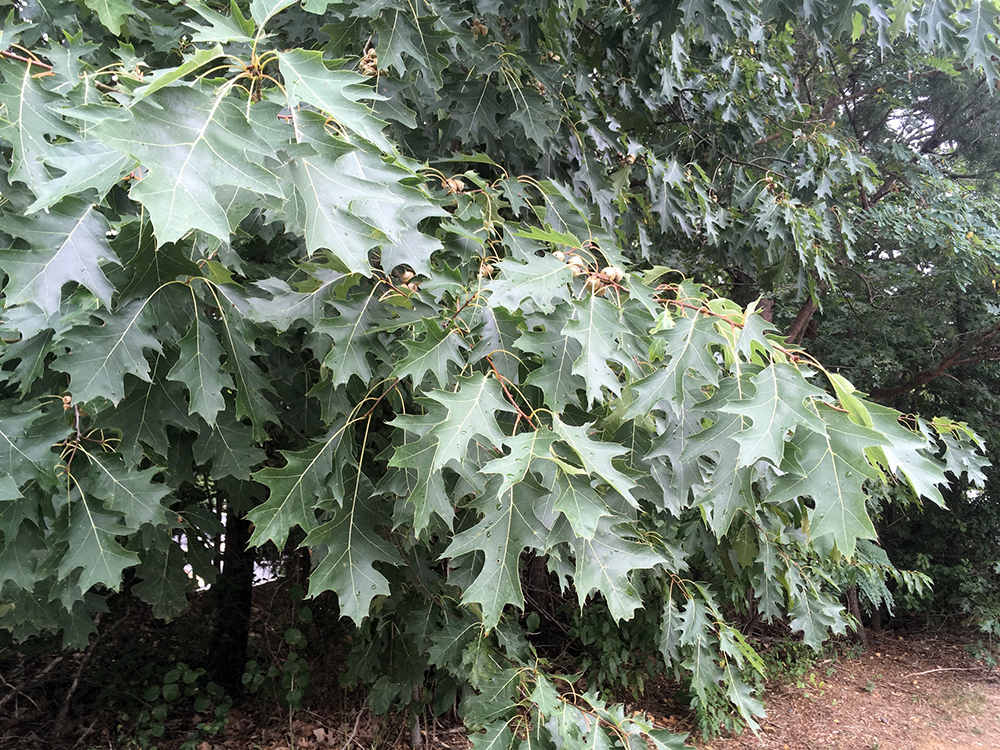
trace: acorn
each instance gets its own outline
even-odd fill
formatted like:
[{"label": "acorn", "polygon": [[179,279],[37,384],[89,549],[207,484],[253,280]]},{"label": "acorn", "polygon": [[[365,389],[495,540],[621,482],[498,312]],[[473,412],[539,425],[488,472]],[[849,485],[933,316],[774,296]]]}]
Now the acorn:
[{"label": "acorn", "polygon": [[419,291],[419,284],[411,281],[411,282],[405,284],[406,288],[413,292]]},{"label": "acorn", "polygon": [[617,284],[617,283],[621,282],[624,277],[624,272],[622,269],[612,266],[607,266],[600,271],[605,276],[612,282]]},{"label": "acorn", "polygon": [[376,49],[371,47],[361,60],[359,64],[359,70],[364,75],[373,77],[378,75],[378,61]]},{"label": "acorn", "polygon": [[416,276],[413,272],[409,270],[404,270],[400,275],[400,281],[404,284],[409,282]]},{"label": "acorn", "polygon": [[565,261],[565,254],[561,251],[557,251],[552,252],[553,257],[560,261],[566,262]]},{"label": "acorn", "polygon": [[584,285],[584,290],[594,294],[597,294],[605,286],[601,280],[595,276],[589,276]]}]

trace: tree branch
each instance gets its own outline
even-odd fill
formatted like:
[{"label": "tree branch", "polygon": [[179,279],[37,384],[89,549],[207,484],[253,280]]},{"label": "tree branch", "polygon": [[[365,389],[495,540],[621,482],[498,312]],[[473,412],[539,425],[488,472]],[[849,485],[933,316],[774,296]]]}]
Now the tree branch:
[{"label": "tree branch", "polygon": [[1000,353],[996,348],[997,340],[1000,336],[1000,324],[973,334],[969,343],[959,343],[953,346],[952,350],[935,365],[916,372],[906,381],[893,386],[873,388],[868,395],[875,401],[888,402],[923,387],[943,375],[952,367],[997,359]]},{"label": "tree branch", "polygon": [[785,336],[788,343],[793,344],[801,343],[802,339],[811,320],[818,307],[811,295],[805,302],[791,325],[786,332]]}]

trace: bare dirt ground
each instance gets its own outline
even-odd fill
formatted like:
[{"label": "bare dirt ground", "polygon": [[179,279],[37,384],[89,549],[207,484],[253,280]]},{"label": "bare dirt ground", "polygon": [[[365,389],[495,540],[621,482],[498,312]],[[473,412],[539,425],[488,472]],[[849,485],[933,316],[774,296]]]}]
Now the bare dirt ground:
[{"label": "bare dirt ground", "polygon": [[805,676],[767,688],[764,701],[769,711],[758,736],[747,733],[695,745],[703,750],[960,750],[1000,749],[1000,668],[989,669],[973,659],[966,648],[971,639],[953,634],[896,636],[888,633],[874,642],[871,649],[854,658],[836,658],[820,664]]}]

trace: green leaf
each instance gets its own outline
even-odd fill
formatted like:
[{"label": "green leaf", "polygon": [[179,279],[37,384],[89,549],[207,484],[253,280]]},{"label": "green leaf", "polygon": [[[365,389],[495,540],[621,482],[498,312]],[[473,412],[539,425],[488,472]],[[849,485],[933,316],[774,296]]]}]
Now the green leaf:
[{"label": "green leaf", "polygon": [[499,272],[498,278],[485,285],[484,289],[491,292],[489,301],[490,307],[500,307],[512,312],[520,310],[525,302],[529,302],[533,307],[541,312],[552,312],[557,304],[571,298],[568,286],[571,275],[568,265],[547,254],[540,258],[532,258],[525,264],[510,259],[502,261],[497,265]]},{"label": "green leaf", "polygon": [[487,492],[475,505],[484,515],[475,526],[455,535],[442,556],[452,558],[479,551],[483,554],[482,566],[474,581],[463,594],[463,603],[476,603],[482,606],[484,627],[488,630],[495,628],[507,603],[522,608],[524,603],[520,580],[519,564],[522,552],[527,548],[541,549],[544,545],[546,530],[538,520],[533,508],[549,493],[529,482],[518,482],[501,492]]},{"label": "green leaf", "polygon": [[112,34],[120,34],[125,26],[128,17],[135,14],[135,10],[129,0],[83,0],[85,6],[97,14],[100,21]]},{"label": "green leaf", "polygon": [[621,384],[615,371],[610,367],[609,362],[615,361],[626,370],[631,370],[633,366],[628,354],[627,339],[630,335],[629,327],[618,308],[606,299],[590,294],[585,300],[572,302],[574,310],[573,317],[562,327],[562,333],[573,338],[580,344],[582,351],[573,366],[573,372],[585,380],[588,402],[601,401],[604,397],[601,389],[605,388],[613,394],[621,395]]},{"label": "green leaf", "polygon": [[283,10],[296,2],[298,0],[251,0],[250,6],[251,16],[259,27],[264,27],[270,19]]},{"label": "green leaf", "polygon": [[569,522],[575,535],[584,539],[593,539],[602,518],[617,516],[615,512],[589,482],[579,477],[559,472],[555,486],[556,497],[552,508],[562,513]]},{"label": "green leaf", "polygon": [[685,396],[685,384],[692,382],[702,385],[715,385],[719,382],[720,368],[713,351],[725,345],[726,341],[716,330],[714,320],[705,315],[681,315],[670,329],[661,334],[667,341],[664,351],[665,364],[644,378],[630,382],[628,389],[632,400],[624,416],[630,419],[646,416],[665,402],[670,405],[675,415],[682,413]]},{"label": "green leaf", "polygon": [[217,193],[219,187],[232,186],[262,194],[281,197],[283,193],[274,173],[263,165],[265,158],[275,158],[275,151],[253,131],[244,108],[228,96],[228,87],[211,90],[205,86],[189,85],[164,87],[132,104],[127,120],[108,120],[97,124],[93,134],[105,144],[133,157],[149,171],[130,190],[130,197],[140,202],[148,210],[160,244],[178,240],[197,229],[222,240],[228,240],[231,229],[230,221]]},{"label": "green leaf", "polygon": [[249,480],[251,468],[263,462],[268,455],[253,443],[252,429],[233,418],[232,410],[221,414],[212,429],[201,429],[193,447],[194,458],[200,465],[211,465],[210,476],[214,479],[220,479],[227,476]]},{"label": "green leaf", "polygon": [[[46,541],[33,522],[27,521],[4,529],[0,540],[0,586],[5,586],[8,582],[26,591],[34,590],[37,580],[37,571],[40,559],[44,557],[46,550]],[[7,587],[8,593],[11,587]]]},{"label": "green leaf", "polygon": [[879,474],[865,458],[865,449],[888,445],[889,441],[880,433],[857,425],[846,415],[824,404],[817,404],[818,414],[826,423],[826,435],[807,429],[797,430],[791,444],[795,448],[796,466],[782,466],[789,472],[778,479],[765,502],[774,503],[805,496],[812,498],[815,507],[809,511],[809,533],[814,540],[829,535],[841,553],[849,558],[854,554],[856,538],[875,539],[876,533],[865,506],[867,496],[863,488],[865,480],[878,478]]},{"label": "green leaf", "polygon": [[518,745],[516,739],[510,729],[508,721],[497,721],[488,725],[480,732],[470,734],[469,738],[475,750],[514,750]]},{"label": "green leaf", "polygon": [[167,379],[185,384],[189,394],[189,414],[198,413],[210,426],[214,425],[216,415],[225,408],[224,389],[233,388],[233,379],[221,371],[221,360],[225,353],[212,326],[202,316],[198,305],[189,331],[179,342],[180,354],[177,362],[167,375]]},{"label": "green leaf", "polygon": [[681,622],[681,614],[671,590],[666,592],[664,596],[664,605],[661,620],[660,650],[668,668],[681,661],[681,633],[683,626]]},{"label": "green leaf", "polygon": [[5,290],[8,306],[29,301],[51,315],[59,310],[63,287],[68,283],[76,282],[85,287],[109,308],[114,290],[101,268],[101,263],[117,264],[118,260],[109,246],[107,236],[109,225],[106,219],[90,205],[77,199],[67,198],[49,210],[32,216],[8,216],[4,218],[4,230],[28,242],[29,250],[8,249],[0,251],[0,261],[10,280]]},{"label": "green leaf", "polygon": [[501,386],[496,379],[477,374],[466,378],[459,378],[457,389],[453,392],[438,390],[429,392],[427,396],[445,407],[448,416],[430,430],[429,435],[438,439],[439,443],[431,467],[438,470],[450,460],[462,461],[466,454],[469,442],[475,439],[483,440],[487,449],[502,444],[506,437],[497,422],[496,415],[500,413],[514,413],[515,409],[504,397]]},{"label": "green leaf", "polygon": [[63,102],[62,98],[42,86],[41,79],[34,75],[39,71],[32,66],[5,57],[0,60],[0,103],[4,111],[0,121],[0,134],[12,147],[11,165],[7,179],[11,182],[20,181],[34,192],[46,184],[51,178],[43,163],[51,148],[50,139],[75,139],[79,135],[59,115],[58,108]]},{"label": "green leaf", "polygon": [[310,531],[317,526],[314,510],[327,495],[327,481],[334,469],[334,456],[339,454],[347,425],[342,420],[330,430],[325,439],[312,442],[308,448],[298,452],[280,451],[286,463],[281,467],[268,467],[253,474],[253,480],[266,486],[270,492],[268,500],[248,513],[246,518],[256,526],[249,542],[250,546],[260,546],[271,540],[280,548],[284,546],[289,531],[296,525]]},{"label": "green leaf", "polygon": [[120,290],[120,299],[129,299],[135,296],[149,296],[158,291],[165,285],[179,277],[193,278],[203,276],[202,269],[185,255],[180,246],[171,244],[158,247],[152,226],[148,221],[132,220],[125,223],[118,228],[116,237],[110,242],[126,270],[132,272],[129,280]]},{"label": "green leaf", "polygon": [[57,342],[69,350],[57,359],[52,368],[70,375],[70,388],[75,402],[86,403],[96,398],[104,398],[117,405],[125,394],[124,377],[128,373],[148,382],[150,378],[150,366],[144,355],[145,350],[160,351],[161,343],[152,334],[143,301],[136,300],[114,313],[92,314],[90,323],[75,326],[67,333],[57,338]]},{"label": "green leaf", "polygon": [[771,365],[751,378],[753,388],[745,388],[740,399],[719,406],[720,411],[741,415],[750,419],[752,424],[734,435],[733,439],[741,445],[740,465],[749,466],[761,459],[770,460],[775,466],[779,465],[784,452],[784,440],[794,429],[797,435],[806,428],[819,433],[825,432],[825,425],[816,411],[815,402],[826,397],[825,392],[809,384],[794,365],[780,363]]},{"label": "green leaf", "polygon": [[585,379],[573,371],[575,363],[582,353],[582,347],[576,339],[565,335],[556,330],[550,329],[525,331],[515,342],[516,347],[526,353],[538,355],[541,359],[541,364],[530,372],[524,383],[539,388],[547,401],[557,413],[561,413],[570,405],[580,406],[581,402],[580,394],[586,387]]},{"label": "green leaf", "polygon": [[553,430],[563,442],[569,446],[580,460],[585,471],[591,475],[599,477],[632,504],[636,504],[630,492],[638,485],[614,465],[613,461],[627,453],[627,449],[616,443],[591,439],[587,425],[573,427],[556,417],[553,420]]},{"label": "green leaf", "polygon": [[39,409],[15,409],[8,399],[0,402],[0,475],[11,477],[18,486],[41,477],[55,478],[55,465],[59,462],[59,456],[52,451],[53,445],[67,436],[70,430],[62,421],[53,418],[53,412],[46,414]]},{"label": "green leaf", "polygon": [[116,408],[102,412],[98,423],[102,429],[118,430],[121,434],[120,449],[128,464],[138,465],[146,445],[162,458],[167,455],[171,442],[166,429],[170,426],[193,432],[199,429],[199,421],[189,416],[189,407],[182,388],[179,384],[166,381],[163,376],[168,364],[162,355],[155,354],[153,358],[152,373],[148,380],[132,377],[126,378],[125,396]]},{"label": "green leaf", "polygon": [[0,364],[5,365],[15,361],[19,362],[13,369],[7,368],[0,370],[0,380],[18,383],[18,392],[26,396],[36,381],[48,373],[49,356],[56,352],[53,343],[54,333],[50,328],[40,333],[31,337],[22,337],[20,341],[7,345],[0,355]]},{"label": "green leaf", "polygon": [[520,229],[513,232],[514,236],[552,244],[566,246],[574,249],[579,248],[583,245],[581,239],[569,233],[556,231],[550,227],[544,228],[535,226],[531,226],[526,229]]},{"label": "green leaf", "polygon": [[796,597],[790,612],[791,617],[789,625],[793,631],[802,631],[805,644],[818,650],[826,640],[831,630],[841,633],[845,631],[843,608],[838,602],[826,597],[813,598],[814,594],[810,592]]},{"label": "green leaf", "polygon": [[745,683],[732,661],[725,661],[722,666],[722,680],[725,687],[725,694],[731,703],[750,729],[756,733],[761,728],[754,718],[765,716],[766,712],[763,703],[753,696],[751,687]]},{"label": "green leaf", "polygon": [[597,725],[595,718],[582,712],[580,707],[573,705],[562,698],[551,681],[542,674],[536,676],[536,686],[529,699],[537,706],[540,715],[538,723],[544,723],[545,730],[551,741],[575,748],[584,746],[584,735],[587,729]]},{"label": "green leaf", "polygon": [[109,511],[90,498],[78,496],[71,500],[60,538],[68,547],[58,564],[58,574],[61,579],[82,568],[77,586],[86,593],[93,585],[101,584],[115,591],[120,585],[124,570],[139,563],[139,556],[123,548],[116,538],[134,532],[135,528],[122,523],[120,513]]},{"label": "green leaf", "polygon": [[576,560],[576,568],[574,582],[580,607],[584,606],[588,596],[595,591],[603,594],[613,620],[631,619],[634,611],[642,605],[642,600],[631,580],[630,573],[635,570],[646,570],[674,562],[676,556],[668,556],[651,544],[630,539],[622,526],[614,519],[602,518],[592,539],[578,538],[573,544]]},{"label": "green leaf", "polygon": [[906,428],[900,422],[900,414],[894,410],[867,401],[864,405],[871,420],[871,427],[881,433],[890,441],[887,445],[869,449],[868,455],[876,462],[884,466],[896,477],[902,476],[913,491],[919,496],[927,498],[943,508],[945,504],[939,487],[945,483],[944,465],[933,457],[934,448],[923,435]]},{"label": "green leaf", "polygon": [[230,4],[231,15],[226,16],[206,6],[199,0],[187,0],[186,5],[196,12],[201,18],[209,23],[207,27],[185,21],[185,25],[194,30],[193,41],[207,43],[225,43],[235,41],[251,42],[256,30],[253,22],[245,18],[236,1],[232,0]]},{"label": "green leaf", "polygon": [[302,544],[309,546],[324,545],[325,553],[310,576],[309,595],[314,596],[326,590],[335,590],[341,614],[350,618],[359,626],[368,615],[372,600],[377,596],[390,595],[389,581],[374,567],[374,563],[400,565],[404,562],[394,547],[378,533],[378,528],[391,526],[391,520],[385,513],[384,502],[368,493],[355,491],[343,506],[332,511],[330,520],[309,532]]},{"label": "green leaf", "polygon": [[297,215],[292,224],[303,232],[310,253],[325,249],[330,251],[345,271],[370,275],[369,252],[387,239],[379,230],[360,219],[351,210],[352,200],[377,198],[372,186],[349,176],[338,164],[339,159],[349,159],[323,150],[318,152],[300,149],[287,167],[298,205]]},{"label": "green leaf", "polygon": [[217,43],[211,48],[197,48],[194,54],[181,65],[171,69],[165,69],[159,72],[150,83],[137,89],[133,93],[133,104],[163,88],[193,73],[225,55],[223,48]]},{"label": "green leaf", "polygon": [[162,483],[153,482],[160,470],[152,468],[141,470],[127,466],[117,455],[109,454],[91,455],[92,467],[89,473],[93,483],[90,487],[91,496],[100,498],[107,509],[121,513],[127,526],[131,528],[138,528],[145,524],[159,525],[166,522],[166,505],[164,501],[170,494],[170,487]]},{"label": "green leaf", "polygon": [[748,515],[752,515],[754,510],[754,495],[753,484],[756,473],[750,468],[740,466],[740,458],[741,452],[734,442],[731,450],[720,454],[704,486],[695,491],[694,504],[701,509],[705,522],[720,540],[728,533],[737,515],[742,511]]},{"label": "green leaf", "polygon": [[271,389],[271,382],[252,358],[258,354],[255,344],[257,330],[242,312],[245,307],[245,300],[231,291],[220,287],[215,290],[220,324],[221,340],[227,356],[223,364],[223,370],[231,375],[235,384],[236,415],[238,419],[250,418],[254,440],[263,441],[266,437],[265,424],[280,421],[277,412],[264,394]]},{"label": "green leaf", "polygon": [[965,59],[984,72],[991,86],[997,78],[997,73],[993,65],[995,56],[1000,55],[1000,46],[995,42],[1000,36],[1000,30],[995,23],[998,13],[994,4],[987,1],[971,2],[971,7],[963,8],[955,14],[959,24],[958,34],[966,43]]},{"label": "green leaf", "polygon": [[424,320],[422,326],[424,337],[419,341],[403,341],[407,351],[407,356],[396,364],[394,370],[395,377],[402,379],[408,376],[412,378],[413,386],[420,386],[428,372],[433,376],[439,388],[445,388],[451,380],[449,369],[461,370],[464,365],[462,350],[470,348],[456,328],[443,328],[434,320]]},{"label": "green leaf", "polygon": [[714,647],[715,643],[714,633],[707,617],[705,605],[700,598],[692,597],[688,602],[681,617],[681,642],[690,649],[688,658],[681,665],[690,672],[691,686],[700,700],[702,706],[710,706],[709,695],[717,692],[719,683],[724,675],[716,660],[718,654]]},{"label": "green leaf", "polygon": [[370,108],[359,102],[365,99],[378,99],[366,77],[352,71],[331,69],[321,51],[293,50],[277,53],[280,69],[285,82],[288,109],[294,110],[303,102],[313,105],[328,115],[343,128],[359,135],[377,146],[383,151],[392,153],[396,151],[395,146],[381,133],[387,123],[374,116]]},{"label": "green leaf", "polygon": [[28,214],[54,206],[65,198],[85,194],[90,191],[102,197],[134,167],[133,159],[97,141],[84,140],[52,144],[44,158],[48,166],[62,171],[63,175],[34,186],[36,199],[24,212]]},{"label": "green leaf", "polygon": [[349,383],[353,376],[369,383],[374,374],[369,359],[370,355],[380,358],[390,358],[374,328],[385,310],[373,291],[367,296],[344,302],[338,302],[335,306],[339,313],[338,317],[322,319],[315,327],[315,332],[329,335],[333,340],[333,347],[323,360],[323,366],[331,371],[333,386]]},{"label": "green leaf", "polygon": [[166,540],[162,548],[158,546],[146,547],[141,554],[141,561],[134,571],[138,580],[131,589],[131,593],[143,601],[151,605],[153,616],[159,619],[170,619],[179,615],[188,607],[187,594],[194,586],[194,579],[184,570],[185,556],[179,544],[171,540]]},{"label": "green leaf", "polygon": [[455,32],[433,15],[417,16],[418,6],[388,6],[378,9],[379,23],[377,27],[379,31],[379,64],[395,71],[401,78],[412,76],[416,67],[433,92],[444,88],[443,71],[448,65],[448,60],[439,50],[440,46],[448,42],[455,36]]},{"label": "green leaf", "polygon": [[251,306],[248,314],[255,322],[271,324],[277,332],[284,332],[293,327],[294,322],[305,321],[314,329],[319,326],[326,309],[326,300],[331,294],[335,285],[344,278],[341,274],[334,272],[322,280],[305,285],[306,291],[295,290],[283,280],[275,278],[269,278],[254,284],[270,295],[270,299],[266,300],[260,297],[253,297],[248,300]]},{"label": "green leaf", "polygon": [[396,448],[389,463],[390,467],[398,467],[402,469],[403,495],[413,506],[413,526],[414,534],[419,537],[429,526],[432,512],[437,514],[450,528],[455,515],[451,498],[446,489],[442,472],[430,469],[430,465],[439,445],[436,439],[421,436]]},{"label": "green leaf", "polygon": [[754,595],[759,599],[759,609],[765,621],[769,622],[781,617],[786,602],[785,591],[781,583],[782,579],[779,558],[779,553],[775,545],[768,539],[762,535],[759,554],[755,562],[755,571],[752,578]]}]

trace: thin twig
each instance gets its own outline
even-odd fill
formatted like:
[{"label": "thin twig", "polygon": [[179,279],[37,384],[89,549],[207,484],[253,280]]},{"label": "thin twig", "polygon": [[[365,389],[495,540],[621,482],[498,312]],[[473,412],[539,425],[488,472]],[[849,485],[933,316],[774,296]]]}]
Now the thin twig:
[{"label": "thin twig", "polygon": [[979,669],[979,667],[971,667],[967,668],[939,668],[903,675],[903,679],[914,676],[919,676],[937,672],[950,671],[974,671]]},{"label": "thin twig", "polygon": [[0,50],[0,56],[20,61],[28,64],[37,66],[49,71],[53,69],[52,65],[24,56],[18,54],[10,50]]},{"label": "thin twig", "polygon": [[359,710],[351,732],[344,744],[342,750],[348,750],[356,735],[358,730],[360,721],[363,714],[367,708],[367,706],[362,706]]},{"label": "thin twig", "polygon": [[12,691],[0,699],[0,708],[7,703],[11,698],[20,693],[27,695],[24,691],[38,682],[65,658],[62,656],[57,656],[39,673],[30,677],[17,686],[10,685],[10,683],[4,683],[11,687]]},{"label": "thin twig", "polygon": [[538,429],[537,425],[534,423],[529,415],[523,411],[508,388],[505,381],[489,355],[486,359],[501,386],[504,393],[509,401],[515,408],[519,417],[524,419],[534,430]]},{"label": "thin twig", "polygon": [[[71,684],[64,697],[55,721],[52,733],[56,738],[64,735],[66,721],[73,696],[79,684],[82,673],[94,651],[94,648],[108,631],[104,633],[99,633],[83,652],[76,669]],[[95,626],[99,626],[101,613],[98,613],[95,618]]]}]

